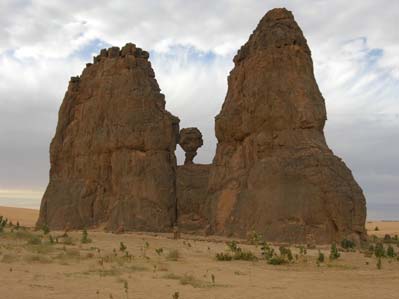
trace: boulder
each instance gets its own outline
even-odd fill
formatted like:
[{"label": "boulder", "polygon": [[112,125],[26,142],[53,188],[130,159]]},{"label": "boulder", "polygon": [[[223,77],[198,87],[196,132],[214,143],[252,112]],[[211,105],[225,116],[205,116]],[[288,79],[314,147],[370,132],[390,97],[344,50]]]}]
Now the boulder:
[{"label": "boulder", "polygon": [[179,144],[185,152],[185,160],[184,164],[193,164],[193,160],[197,153],[197,149],[203,145],[203,141],[201,132],[197,128],[191,127],[193,128],[185,128],[181,129],[179,136]]}]

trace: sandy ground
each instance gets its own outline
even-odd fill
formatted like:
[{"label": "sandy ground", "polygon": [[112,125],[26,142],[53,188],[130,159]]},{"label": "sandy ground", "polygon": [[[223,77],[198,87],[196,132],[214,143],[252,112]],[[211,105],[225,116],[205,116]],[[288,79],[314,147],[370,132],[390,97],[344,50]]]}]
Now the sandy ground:
[{"label": "sandy ground", "polygon": [[[259,261],[217,261],[214,256],[219,252],[227,252],[225,243],[220,239],[209,239],[203,240],[184,235],[182,239],[173,240],[169,234],[148,234],[132,233],[119,235],[97,231],[89,231],[90,243],[81,244],[82,232],[68,232],[68,238],[61,238],[62,232],[51,232],[47,235],[30,229],[14,231],[8,228],[0,236],[0,298],[94,298],[178,298],[241,299],[258,298],[305,299],[319,298],[383,298],[399,298],[399,261],[395,258],[382,258],[382,269],[376,269],[376,257],[367,257],[361,252],[341,252],[341,258],[329,262],[329,247],[308,249],[306,255],[301,255],[298,248],[291,246],[294,255],[298,255],[298,260],[290,264],[273,266],[262,259],[259,246],[240,244],[243,249],[251,251],[259,257]],[[399,222],[373,222],[366,225],[373,232],[376,225],[379,229],[376,235],[399,232]],[[10,209],[0,208],[0,215],[4,215],[25,224],[34,223],[36,219],[29,219],[28,215],[34,215],[32,211],[16,211],[13,215]],[[326,261],[318,266],[316,262],[319,248],[326,256]],[[49,234],[54,240],[58,237],[59,243],[49,244]],[[127,247],[124,251],[120,251],[120,241]],[[41,244],[37,244],[37,239],[41,240]],[[178,296],[172,297],[178,291]],[[395,251],[399,251],[396,244]]]},{"label": "sandy ground", "polygon": [[368,235],[375,235],[379,237],[384,237],[386,233],[387,234],[392,235],[390,236],[399,235],[399,221],[370,221],[366,222],[366,228],[368,232]]},{"label": "sandy ground", "polygon": [[15,224],[18,220],[20,223],[20,225],[31,227],[33,227],[34,226],[39,214],[39,211],[34,209],[17,208],[0,206],[0,215],[6,217]]}]

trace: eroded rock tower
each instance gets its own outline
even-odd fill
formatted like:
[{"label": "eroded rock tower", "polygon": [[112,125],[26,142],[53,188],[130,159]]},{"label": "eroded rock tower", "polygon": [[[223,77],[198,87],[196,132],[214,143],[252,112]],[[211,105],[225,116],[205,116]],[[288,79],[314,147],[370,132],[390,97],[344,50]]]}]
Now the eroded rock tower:
[{"label": "eroded rock tower", "polygon": [[[325,104],[314,77],[310,48],[291,12],[284,9],[273,9],[264,16],[247,42],[234,57],[235,65],[228,78],[228,91],[220,113],[216,118],[215,127],[218,142],[214,162],[209,165],[198,165],[193,162],[197,150],[202,144],[202,134],[195,128],[184,129],[179,133],[179,120],[165,110],[165,102],[148,59],[149,54],[131,43],[120,49],[115,47],[101,51],[92,64],[88,64],[81,76],[72,78],[60,110],[57,131],[50,148],[51,167],[49,184],[42,201],[38,226],[46,223],[52,228],[80,228],[104,224],[110,229],[157,231],[168,231],[177,223],[182,230],[242,237],[253,231],[263,234],[267,240],[306,243],[312,242],[325,243],[350,238],[357,241],[365,238],[366,205],[362,191],[343,161],[328,148],[323,131],[326,118]],[[185,165],[177,166],[174,152],[178,140],[186,153]]]}]

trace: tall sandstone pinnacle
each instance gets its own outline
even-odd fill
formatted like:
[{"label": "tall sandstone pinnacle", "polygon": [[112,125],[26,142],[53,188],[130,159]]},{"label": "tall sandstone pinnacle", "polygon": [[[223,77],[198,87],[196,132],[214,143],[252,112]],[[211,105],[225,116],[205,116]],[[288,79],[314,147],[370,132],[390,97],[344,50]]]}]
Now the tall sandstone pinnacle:
[{"label": "tall sandstone pinnacle", "polygon": [[264,235],[267,240],[322,243],[340,240],[347,237],[357,240],[363,239],[366,235],[364,226],[366,214],[365,200],[362,191],[341,159],[335,156],[327,146],[323,131],[326,118],[325,104],[314,77],[311,53],[306,41],[291,12],[284,9],[273,9],[264,16],[247,42],[238,52],[234,59],[235,66],[228,78],[228,90],[221,112],[216,118],[217,149],[209,179],[208,196],[210,219],[215,233],[243,237],[249,232],[254,230]]},{"label": "tall sandstone pinnacle", "polygon": [[176,194],[175,185],[176,159],[174,154],[179,130],[179,119],[175,117],[165,110],[164,96],[160,91],[148,58],[149,54],[132,44],[128,44],[120,50],[116,47],[101,51],[100,55],[94,58],[94,63],[87,65],[81,76],[72,78],[60,109],[57,130],[50,147],[50,181],[41,203],[38,226],[45,224],[54,229],[89,227],[95,225],[105,224],[109,229],[127,229],[159,231],[167,230],[176,222]]}]

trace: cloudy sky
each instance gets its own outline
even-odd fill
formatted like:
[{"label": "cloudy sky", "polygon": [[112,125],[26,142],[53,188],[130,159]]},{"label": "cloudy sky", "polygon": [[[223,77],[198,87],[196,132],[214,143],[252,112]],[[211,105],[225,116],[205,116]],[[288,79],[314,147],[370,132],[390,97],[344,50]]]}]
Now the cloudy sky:
[{"label": "cloudy sky", "polygon": [[[220,109],[227,89],[226,77],[233,65],[232,59],[238,49],[246,40],[262,16],[273,7],[286,7],[293,12],[307,39],[312,50],[316,78],[326,101],[328,116],[326,135],[328,143],[335,153],[343,158],[364,190],[368,204],[369,219],[399,219],[399,1],[393,0],[286,0],[202,0],[94,1],[72,0],[61,1],[33,0],[0,0],[0,204],[12,201],[15,205],[36,206],[48,182],[49,160],[48,153],[49,143],[55,131],[58,110],[67,87],[69,77],[80,74],[83,67],[102,48],[132,42],[149,51],[158,81],[167,101],[167,109],[181,118],[181,127],[198,126],[204,134],[205,144],[199,151],[197,162],[208,163],[213,159],[216,142],[213,131],[213,119]],[[182,154],[179,149],[178,154],[180,162]]]}]

